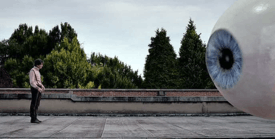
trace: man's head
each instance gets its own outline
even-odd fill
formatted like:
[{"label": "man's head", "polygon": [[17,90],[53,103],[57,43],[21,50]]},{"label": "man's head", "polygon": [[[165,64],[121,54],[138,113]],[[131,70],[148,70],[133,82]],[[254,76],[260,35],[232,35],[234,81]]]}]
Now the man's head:
[{"label": "man's head", "polygon": [[39,59],[36,59],[34,62],[34,66],[35,66],[40,69],[42,69],[44,61],[43,63],[43,60]]}]

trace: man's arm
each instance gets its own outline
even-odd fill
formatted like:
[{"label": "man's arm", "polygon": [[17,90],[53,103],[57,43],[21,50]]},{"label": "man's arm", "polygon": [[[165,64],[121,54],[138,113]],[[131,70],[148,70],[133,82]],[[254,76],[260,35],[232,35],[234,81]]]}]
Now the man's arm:
[{"label": "man's arm", "polygon": [[44,85],[42,83],[38,83],[39,85],[42,89],[44,92],[45,88]]},{"label": "man's arm", "polygon": [[42,92],[42,89],[37,86],[36,83],[35,79],[35,75],[34,71],[31,70],[29,75],[30,81],[30,85],[34,88],[38,90],[40,92]]}]

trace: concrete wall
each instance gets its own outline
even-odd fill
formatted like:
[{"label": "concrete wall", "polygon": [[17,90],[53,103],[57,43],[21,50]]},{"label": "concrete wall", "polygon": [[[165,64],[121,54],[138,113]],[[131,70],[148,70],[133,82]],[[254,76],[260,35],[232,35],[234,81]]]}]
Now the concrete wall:
[{"label": "concrete wall", "polygon": [[[244,113],[237,109],[227,102],[216,89],[139,89],[88,89],[47,89],[45,93],[43,93],[39,109],[39,113],[52,113],[59,114],[57,113],[76,114],[94,113],[101,114],[154,114],[158,113],[165,114],[200,114],[223,113]],[[28,113],[31,100],[31,94],[30,89],[14,88],[0,88],[0,113]]]}]

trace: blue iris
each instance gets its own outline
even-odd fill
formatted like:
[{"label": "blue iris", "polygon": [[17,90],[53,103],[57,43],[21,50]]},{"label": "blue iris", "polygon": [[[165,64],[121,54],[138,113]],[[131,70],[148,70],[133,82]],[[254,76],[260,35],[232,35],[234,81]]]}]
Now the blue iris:
[{"label": "blue iris", "polygon": [[214,32],[211,36],[208,42],[206,50],[206,64],[208,71],[209,75],[211,76],[213,80],[220,88],[225,89],[229,89],[235,86],[239,79],[242,72],[242,67],[243,63],[242,58],[242,53],[237,42],[232,35],[228,31],[224,30],[221,29]]}]

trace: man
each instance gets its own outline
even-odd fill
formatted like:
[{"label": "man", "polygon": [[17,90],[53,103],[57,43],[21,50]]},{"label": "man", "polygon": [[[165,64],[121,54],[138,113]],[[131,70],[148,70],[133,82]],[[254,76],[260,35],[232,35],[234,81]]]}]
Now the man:
[{"label": "man", "polygon": [[30,82],[31,88],[32,98],[30,107],[30,111],[31,123],[40,123],[41,121],[37,119],[37,113],[38,107],[40,103],[41,95],[41,93],[45,91],[45,87],[43,85],[41,81],[41,76],[39,70],[42,69],[43,65],[44,62],[40,59],[38,59],[34,61],[34,67],[30,70],[29,75]]}]

